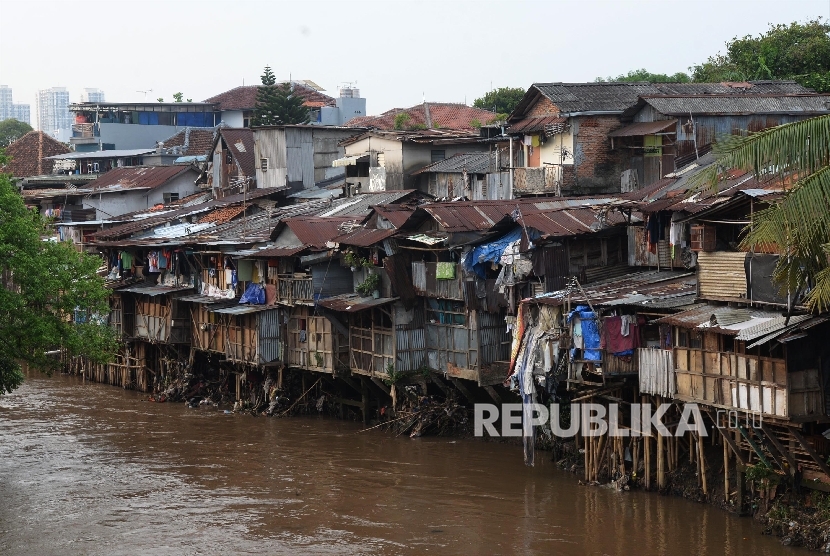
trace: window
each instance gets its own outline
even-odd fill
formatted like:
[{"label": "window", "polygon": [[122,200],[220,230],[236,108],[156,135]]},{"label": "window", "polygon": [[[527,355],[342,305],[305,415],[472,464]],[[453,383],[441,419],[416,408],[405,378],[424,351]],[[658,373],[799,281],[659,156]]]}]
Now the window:
[{"label": "window", "polygon": [[163,194],[163,200],[165,204],[168,204],[179,200],[179,193],[177,192],[168,192]]},{"label": "window", "polygon": [[445,160],[446,156],[446,151],[444,150],[432,150],[431,153],[431,163],[434,163],[443,160]]},{"label": "window", "polygon": [[244,111],[243,114],[243,127],[247,128],[251,126],[252,119],[254,114],[253,111]]},{"label": "window", "polygon": [[262,172],[266,172],[268,169],[268,158],[261,158],[260,161],[260,168]]},{"label": "window", "polygon": [[427,320],[433,324],[455,325],[466,326],[466,314],[463,302],[443,299],[427,299]]}]

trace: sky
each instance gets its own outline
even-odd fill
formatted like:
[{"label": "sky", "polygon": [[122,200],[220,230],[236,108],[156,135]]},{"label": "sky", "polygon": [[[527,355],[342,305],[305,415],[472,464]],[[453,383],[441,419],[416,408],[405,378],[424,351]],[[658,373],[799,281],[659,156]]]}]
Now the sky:
[{"label": "sky", "polygon": [[534,82],[583,82],[643,68],[656,73],[682,72],[720,51],[731,37],[762,34],[770,24],[830,17],[830,0],[498,0],[379,0],[233,1],[147,0],[72,1],[0,0],[0,83],[12,87],[15,103],[31,103],[34,120],[36,90],[56,86],[67,87],[74,103],[85,87],[101,88],[110,102],[137,102],[146,99],[171,101],[176,91],[197,102],[242,84],[257,84],[265,66],[270,65],[278,79],[311,79],[335,97],[339,86],[350,83],[360,89],[370,115],[427,101],[471,103],[492,88],[508,86],[526,88]]}]

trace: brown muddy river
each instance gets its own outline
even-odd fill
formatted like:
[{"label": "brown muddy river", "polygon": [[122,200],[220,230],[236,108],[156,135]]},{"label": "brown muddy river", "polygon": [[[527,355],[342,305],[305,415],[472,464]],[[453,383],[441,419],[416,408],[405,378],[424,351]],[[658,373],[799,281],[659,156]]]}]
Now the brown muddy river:
[{"label": "brown muddy river", "polygon": [[535,468],[525,468],[518,447],[470,440],[394,438],[378,430],[359,433],[360,425],[323,418],[269,418],[227,414],[211,409],[187,409],[184,404],[158,404],[144,401],[145,395],[62,376],[46,378],[32,373],[21,389],[0,399],[0,553],[5,555],[332,554],[633,554],[758,555],[805,554],[779,545],[778,539],[762,536],[756,524],[702,504],[650,494],[581,487],[574,476],[557,469],[542,452]]}]

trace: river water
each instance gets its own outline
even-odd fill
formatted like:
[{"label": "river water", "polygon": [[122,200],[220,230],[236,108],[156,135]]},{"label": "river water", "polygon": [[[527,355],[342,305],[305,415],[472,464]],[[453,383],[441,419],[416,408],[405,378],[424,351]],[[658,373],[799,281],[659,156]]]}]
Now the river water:
[{"label": "river water", "polygon": [[736,517],[706,505],[653,494],[579,486],[574,475],[556,469],[545,452],[537,455],[535,468],[525,468],[517,446],[469,440],[395,438],[386,433],[327,418],[264,418],[145,401],[146,395],[109,386],[86,383],[75,377],[30,375],[22,388],[0,399],[0,555],[329,554],[621,554],[770,555],[802,553],[782,547],[776,539],[763,536],[752,519]]}]

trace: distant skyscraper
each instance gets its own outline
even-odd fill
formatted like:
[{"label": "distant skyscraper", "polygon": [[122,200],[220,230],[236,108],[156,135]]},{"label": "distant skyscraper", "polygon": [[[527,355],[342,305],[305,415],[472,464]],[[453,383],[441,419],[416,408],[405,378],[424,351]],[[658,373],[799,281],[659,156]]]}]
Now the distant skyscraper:
[{"label": "distant skyscraper", "polygon": [[70,130],[72,122],[72,116],[68,109],[69,101],[69,93],[65,87],[53,87],[49,89],[39,90],[37,98],[38,129],[51,134],[59,130]]},{"label": "distant skyscraper", "polygon": [[13,104],[13,113],[11,117],[25,123],[31,125],[30,104]]},{"label": "distant skyscraper", "polygon": [[103,91],[99,89],[95,88],[85,88],[81,96],[81,102],[91,102],[100,103],[105,102],[105,95]]},{"label": "distant skyscraper", "polygon": [[13,106],[12,89],[5,85],[0,85],[0,121],[13,117]]}]

